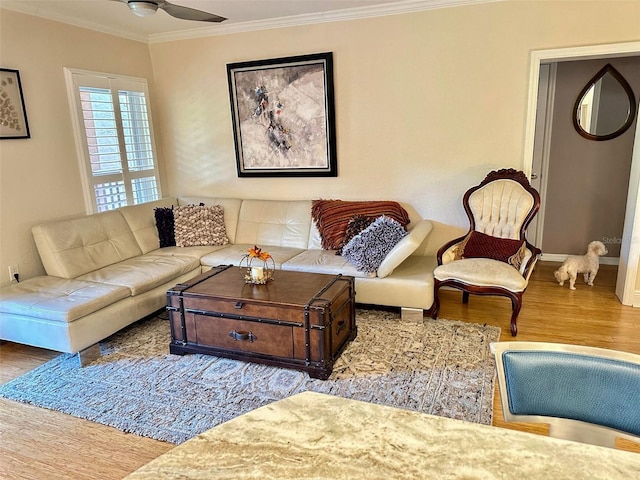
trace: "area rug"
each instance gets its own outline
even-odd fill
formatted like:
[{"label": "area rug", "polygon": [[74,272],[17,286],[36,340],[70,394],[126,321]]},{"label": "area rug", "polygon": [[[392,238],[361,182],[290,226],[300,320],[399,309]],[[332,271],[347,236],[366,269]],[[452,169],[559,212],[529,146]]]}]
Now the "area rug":
[{"label": "area rug", "polygon": [[311,378],[304,372],[198,354],[180,356],[167,353],[170,336],[169,321],[158,317],[138,322],[101,343],[101,358],[81,369],[75,356],[64,354],[1,386],[0,396],[59,411],[139,435],[178,444],[216,425],[271,402],[308,390],[485,424],[491,424],[495,365],[488,344],[499,339],[500,328],[454,321],[425,319],[421,322],[402,320],[398,313],[357,309],[358,336],[348,346],[336,363],[329,379],[324,381]]}]

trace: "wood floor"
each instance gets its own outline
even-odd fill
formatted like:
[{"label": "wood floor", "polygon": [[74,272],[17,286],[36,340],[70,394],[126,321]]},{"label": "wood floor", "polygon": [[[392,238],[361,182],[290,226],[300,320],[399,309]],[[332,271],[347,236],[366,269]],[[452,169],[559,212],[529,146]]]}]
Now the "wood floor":
[{"label": "wood floor", "polygon": [[[137,436],[61,413],[0,399],[0,479],[98,479],[102,480],[119,479],[156,457],[172,448],[171,444]],[[604,347],[640,354],[640,308],[622,306],[615,295],[616,267],[602,266],[593,288],[579,282],[575,291],[556,285],[552,273],[558,264],[540,262],[532,277],[518,321],[519,331],[517,340],[550,341]],[[505,298],[471,296],[469,304],[462,305],[460,292],[442,291],[440,317],[499,326],[502,330],[501,340],[510,340],[509,323],[511,308],[510,301]],[[57,353],[10,343],[0,345],[0,382],[3,383],[55,357]],[[547,434],[547,427],[504,422],[499,401],[497,391],[494,400],[494,426]],[[640,445],[621,441],[617,447],[640,453]]]}]

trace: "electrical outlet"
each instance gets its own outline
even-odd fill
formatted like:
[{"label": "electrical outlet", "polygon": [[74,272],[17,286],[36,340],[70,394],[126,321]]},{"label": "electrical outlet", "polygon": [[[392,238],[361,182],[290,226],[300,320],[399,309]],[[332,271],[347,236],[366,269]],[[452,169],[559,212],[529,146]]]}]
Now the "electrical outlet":
[{"label": "electrical outlet", "polygon": [[17,264],[15,265],[11,265],[7,268],[9,268],[10,276],[10,280],[11,282],[15,282],[17,281],[16,276],[17,274],[19,277],[19,268]]}]

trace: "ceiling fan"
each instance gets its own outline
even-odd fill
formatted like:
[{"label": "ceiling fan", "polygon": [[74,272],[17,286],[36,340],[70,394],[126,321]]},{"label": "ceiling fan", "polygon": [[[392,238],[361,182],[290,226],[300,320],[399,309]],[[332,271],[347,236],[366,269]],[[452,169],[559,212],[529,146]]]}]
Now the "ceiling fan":
[{"label": "ceiling fan", "polygon": [[163,0],[115,0],[127,4],[133,14],[142,17],[153,15],[158,9],[162,9],[170,15],[176,18],[188,20],[211,22],[221,22],[227,19],[217,15],[187,7],[173,4]]}]

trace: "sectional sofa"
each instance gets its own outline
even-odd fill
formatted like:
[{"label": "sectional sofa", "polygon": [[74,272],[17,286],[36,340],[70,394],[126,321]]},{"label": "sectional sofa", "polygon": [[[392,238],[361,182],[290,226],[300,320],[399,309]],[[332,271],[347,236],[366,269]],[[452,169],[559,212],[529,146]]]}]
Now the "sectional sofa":
[{"label": "sectional sofa", "polygon": [[[402,204],[409,217],[408,234],[388,253],[375,273],[363,273],[334,251],[323,249],[320,234],[311,213],[312,200],[287,201],[184,197],[165,199],[97,214],[51,222],[33,227],[33,236],[47,275],[28,279],[0,290],[0,338],[11,341],[68,353],[81,352],[126,326],[163,308],[167,290],[217,265],[229,264],[238,265],[248,248],[258,245],[272,255],[276,269],[350,275],[356,278],[356,303],[400,307],[404,315],[420,313],[431,307],[433,300],[433,270],[436,265],[435,253],[424,248],[433,223],[420,217],[411,206]],[[224,212],[224,226],[229,243],[222,245],[160,247],[154,210],[180,205],[220,205]]]}]

